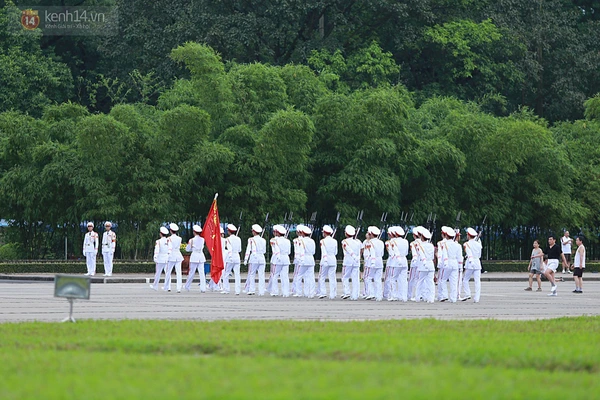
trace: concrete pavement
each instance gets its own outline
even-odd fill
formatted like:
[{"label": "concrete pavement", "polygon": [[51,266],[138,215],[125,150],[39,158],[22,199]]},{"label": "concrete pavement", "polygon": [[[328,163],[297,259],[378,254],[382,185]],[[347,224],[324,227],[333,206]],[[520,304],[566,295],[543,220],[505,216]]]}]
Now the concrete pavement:
[{"label": "concrete pavement", "polygon": [[[548,297],[550,283],[543,282],[543,292],[525,292],[527,274],[490,273],[482,276],[482,296],[479,305],[470,301],[453,304],[447,302],[430,304],[423,303],[379,302],[360,300],[356,301],[340,300],[272,297],[268,295],[264,297],[231,294],[226,295],[215,292],[200,293],[197,285],[193,285],[193,291],[178,293],[151,290],[146,282],[148,275],[124,276],[116,275],[101,281],[112,284],[92,283],[91,298],[75,302],[74,315],[76,319],[106,319],[111,320],[134,319],[220,320],[241,319],[267,320],[280,319],[307,320],[365,320],[418,318],[457,319],[500,319],[511,320],[536,319],[592,315],[600,315],[600,279],[592,274],[584,275],[584,294],[575,294],[571,292],[574,288],[571,276],[564,275],[569,281],[558,284],[558,297]],[[0,275],[0,322],[38,321],[57,322],[67,316],[69,309],[67,299],[53,298],[53,274],[29,276],[12,276],[10,281]],[[342,285],[338,283],[338,295]]]}]

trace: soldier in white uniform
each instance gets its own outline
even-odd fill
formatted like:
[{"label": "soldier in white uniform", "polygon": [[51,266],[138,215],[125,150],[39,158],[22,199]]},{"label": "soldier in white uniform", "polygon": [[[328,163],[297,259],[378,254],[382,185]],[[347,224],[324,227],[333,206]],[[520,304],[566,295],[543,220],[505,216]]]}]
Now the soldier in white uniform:
[{"label": "soldier in white uniform", "polygon": [[112,276],[113,266],[113,260],[114,254],[116,247],[116,234],[111,230],[112,226],[111,222],[106,221],[105,226],[105,231],[103,235],[102,242],[102,252],[105,272],[104,276]]},{"label": "soldier in white uniform", "polygon": [[383,259],[385,244],[378,238],[380,234],[380,229],[375,226],[369,226],[367,233],[369,250],[368,257],[364,255],[365,265],[369,264],[368,274],[365,272],[365,280],[367,300],[375,299],[377,301],[382,301],[383,297],[383,286],[382,282],[383,270]]},{"label": "soldier in white uniform", "polygon": [[258,295],[263,296],[265,292],[265,270],[266,262],[265,258],[266,248],[266,240],[259,235],[263,230],[261,226],[255,223],[252,228],[253,237],[249,237],[245,255],[244,264],[248,264],[248,275],[247,277],[244,291],[249,295],[254,295],[256,285],[255,280],[255,276],[258,272]]},{"label": "soldier in white uniform", "polygon": [[428,229],[423,228],[420,232],[421,242],[417,244],[417,253],[419,257],[419,265],[418,270],[419,276],[417,284],[415,297],[417,302],[421,300],[430,303],[434,303],[435,293],[435,287],[434,278],[435,268],[434,264],[435,250],[434,244],[430,243],[431,235]]},{"label": "soldier in white uniform", "polygon": [[182,285],[182,278],[181,263],[183,260],[183,256],[180,248],[182,240],[177,234],[179,228],[177,224],[172,223],[168,226],[171,233],[168,239],[171,249],[168,259],[166,271],[165,283],[163,290],[171,292],[171,275],[174,267],[176,271],[177,292],[180,293]]},{"label": "soldier in white uniform", "polygon": [[169,255],[171,251],[170,244],[166,236],[170,233],[166,227],[160,227],[160,239],[156,240],[155,245],[154,251],[154,255],[153,259],[156,265],[156,270],[154,279],[153,284],[150,284],[150,288],[154,290],[158,290],[158,286],[161,274],[165,269],[167,265]]},{"label": "soldier in white uniform", "polygon": [[453,303],[458,300],[459,288],[459,272],[463,267],[462,247],[459,242],[454,240],[457,236],[455,231],[451,228],[446,229],[446,234],[448,237],[447,246],[448,262],[447,266],[448,270],[447,276],[449,284],[449,301]]},{"label": "soldier in white uniform", "polygon": [[325,225],[323,228],[323,232],[324,238],[320,240],[321,255],[319,279],[319,298],[327,298],[326,279],[329,279],[329,298],[334,300],[337,295],[337,281],[336,274],[337,264],[338,242],[332,236],[333,230],[331,226]]},{"label": "soldier in white uniform", "polygon": [[360,259],[361,243],[358,239],[354,238],[356,231],[354,227],[348,224],[345,228],[345,234],[346,238],[342,240],[343,258],[342,279],[344,294],[340,297],[343,299],[357,300],[359,295],[360,285]]},{"label": "soldier in white uniform", "polygon": [[225,241],[225,269],[222,275],[222,285],[223,289],[221,293],[228,294],[230,291],[229,277],[233,271],[235,281],[234,285],[235,294],[239,295],[241,291],[240,257],[241,247],[241,239],[236,235],[238,228],[232,224],[227,224],[227,230],[229,235]]},{"label": "soldier in white uniform", "polygon": [[400,300],[406,303],[407,299],[407,270],[408,268],[407,257],[409,245],[407,240],[403,238],[405,233],[402,227],[389,227],[388,232],[391,239],[386,242],[386,246],[388,253],[388,258],[386,264],[386,268],[384,286],[384,292],[383,296],[389,301],[396,301]]},{"label": "soldier in white uniform", "polygon": [[472,275],[473,276],[475,285],[474,303],[478,303],[480,299],[481,283],[480,284],[481,268],[481,264],[480,259],[482,251],[482,244],[475,238],[478,236],[476,231],[472,228],[468,228],[467,231],[468,241],[464,243],[464,248],[466,257],[465,272],[462,286],[466,297],[460,299],[464,301],[471,299],[471,291],[469,285],[469,281]]},{"label": "soldier in white uniform", "polygon": [[289,271],[291,244],[289,240],[283,236],[287,233],[287,229],[283,225],[275,225],[273,228],[274,237],[269,241],[272,249],[272,255],[270,263],[271,273],[267,290],[270,292],[271,296],[279,296],[279,289],[278,280],[281,280],[281,291],[283,297],[289,297],[290,293]]},{"label": "soldier in white uniform", "polygon": [[420,238],[420,233],[421,229],[425,229],[421,226],[416,226],[418,227],[414,227],[412,231],[414,240],[410,244],[411,255],[411,259],[409,275],[408,282],[408,298],[412,301],[416,301],[416,294],[415,292],[419,274],[418,273],[418,267],[420,262],[418,252],[418,247],[421,241]]},{"label": "soldier in white uniform", "polygon": [[370,274],[371,264],[371,251],[372,247],[370,241],[372,237],[369,233],[367,227],[367,232],[365,235],[365,240],[361,244],[361,251],[363,259],[363,271],[362,275],[363,287],[361,297],[362,298],[369,300],[373,299],[374,297],[373,293],[368,290],[373,288],[370,282],[373,280]]},{"label": "soldier in white uniform", "polygon": [[99,238],[97,233],[93,230],[95,225],[92,222],[88,222],[87,227],[88,231],[84,237],[83,248],[82,252],[86,259],[87,271],[86,275],[90,276],[94,276],[96,272],[96,259],[98,251]]},{"label": "soldier in white uniform", "polygon": [[292,283],[291,287],[292,293],[294,297],[301,297],[303,292],[297,293],[295,288],[298,286],[298,282],[301,277],[299,274],[301,266],[302,266],[305,254],[305,242],[301,239],[305,236],[304,229],[304,225],[300,224],[296,226],[297,237],[293,240],[294,254],[294,270]]},{"label": "soldier in white uniform", "polygon": [[192,229],[195,236],[189,240],[186,246],[186,251],[191,253],[189,263],[189,270],[186,282],[184,287],[186,291],[189,291],[197,269],[198,270],[200,281],[200,290],[202,293],[206,292],[206,279],[204,266],[206,259],[203,251],[205,244],[205,239],[201,236],[202,228],[198,225],[194,225]]},{"label": "soldier in white uniform", "polygon": [[309,298],[313,298],[315,294],[315,275],[314,270],[315,264],[314,255],[316,251],[316,245],[314,241],[310,236],[312,230],[307,226],[302,226],[303,236],[299,239],[302,241],[303,255],[297,274],[295,292],[294,296],[303,295]]},{"label": "soldier in white uniform", "polygon": [[448,256],[448,236],[447,232],[450,228],[444,225],[441,229],[442,240],[438,241],[436,250],[437,258],[438,276],[437,285],[438,289],[437,300],[441,302],[448,301],[448,291],[447,284],[450,271],[448,264],[449,259]]}]

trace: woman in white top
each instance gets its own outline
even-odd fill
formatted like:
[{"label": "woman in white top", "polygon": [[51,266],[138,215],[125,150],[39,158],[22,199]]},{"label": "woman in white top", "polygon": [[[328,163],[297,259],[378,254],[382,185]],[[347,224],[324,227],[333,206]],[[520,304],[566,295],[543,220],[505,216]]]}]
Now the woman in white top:
[{"label": "woman in white top", "polygon": [[185,251],[191,252],[190,259],[190,266],[188,276],[185,285],[185,290],[189,291],[197,269],[200,277],[200,290],[202,293],[206,292],[206,279],[204,269],[204,264],[206,260],[203,250],[204,248],[205,242],[204,238],[200,235],[202,231],[201,227],[197,225],[193,226],[194,237],[189,240]]}]

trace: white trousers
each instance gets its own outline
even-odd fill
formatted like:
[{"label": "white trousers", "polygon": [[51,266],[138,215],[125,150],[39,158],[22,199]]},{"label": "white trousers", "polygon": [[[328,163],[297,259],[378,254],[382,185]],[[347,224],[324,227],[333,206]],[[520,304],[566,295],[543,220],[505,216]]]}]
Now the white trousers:
[{"label": "white trousers", "polygon": [[154,279],[152,287],[156,290],[157,290],[161,274],[165,269],[167,265],[167,263],[156,263],[156,270]]},{"label": "white trousers", "polygon": [[240,263],[238,262],[236,263],[226,263],[225,269],[223,273],[221,278],[223,290],[224,292],[229,293],[230,289],[229,277],[233,271],[234,277],[235,284],[234,289],[236,294],[240,294],[241,290],[241,284]]},{"label": "white trousers", "polygon": [[365,281],[367,288],[366,292],[368,296],[374,296],[376,300],[381,301],[383,297],[383,283],[382,285],[383,268],[371,268],[371,266],[368,270],[368,276],[366,276]]},{"label": "white trousers", "polygon": [[387,267],[386,270],[384,282],[384,287],[383,298],[389,299],[400,300],[406,302],[407,300],[407,288],[408,284],[407,277],[407,267]]},{"label": "white trousers", "polygon": [[103,261],[104,265],[105,275],[110,276],[112,275],[113,269],[113,259],[114,253],[112,252],[104,252],[102,253],[103,257]]},{"label": "white trousers", "polygon": [[87,274],[93,276],[96,272],[96,260],[97,252],[86,252],[85,255],[86,258]]},{"label": "white trousers", "polygon": [[255,277],[258,272],[258,295],[260,296],[264,295],[265,291],[265,269],[266,265],[263,263],[260,264],[256,263],[248,264],[248,274],[245,285],[245,292],[254,294],[256,291]]},{"label": "white trousers", "polygon": [[[443,278],[446,279],[441,284],[438,279],[438,294],[440,290],[440,284],[444,291],[445,296],[440,298],[441,299],[447,298],[451,302],[455,302],[458,300],[459,286],[459,282],[458,277],[459,273],[458,269],[444,268],[444,274]],[[449,288],[449,294],[446,288],[446,281],[448,282]]]},{"label": "white trousers", "polygon": [[417,267],[411,267],[409,272],[407,288],[408,292],[408,298],[411,299],[416,297],[416,293],[415,293],[418,280],[419,274],[417,270]]},{"label": "white trousers", "polygon": [[186,282],[184,287],[186,291],[189,291],[195,275],[197,269],[200,279],[200,290],[203,294],[206,290],[206,279],[204,267],[204,263],[198,263],[194,262],[194,263],[190,262],[189,266],[189,270]]},{"label": "white trousers", "polygon": [[364,284],[363,287],[362,296],[365,297],[375,296],[375,295],[371,289],[372,289],[373,276],[371,274],[371,267],[364,267],[363,276],[363,280]]},{"label": "white trousers", "polygon": [[470,269],[465,269],[464,277],[462,287],[463,285],[463,290],[466,298],[471,296],[471,291],[469,285],[469,281],[472,275],[474,280],[475,293],[473,297],[473,301],[477,303],[480,299],[481,289],[481,284],[480,280],[481,274],[481,270],[477,269],[478,270]]},{"label": "white trousers", "polygon": [[267,290],[273,295],[279,295],[279,287],[278,280],[282,281],[281,282],[281,290],[283,297],[289,297],[290,293],[289,270],[289,264],[283,264],[275,265],[271,264],[272,271],[270,276],[268,285]]},{"label": "white trousers", "polygon": [[168,261],[166,270],[165,283],[163,290],[171,290],[171,276],[173,268],[175,267],[176,274],[176,278],[177,292],[180,292],[182,287],[182,276],[181,261]]},{"label": "white trousers", "polygon": [[319,295],[327,295],[326,282],[327,278],[329,281],[329,298],[334,299],[337,294],[337,280],[336,273],[337,265],[321,265],[319,273]]},{"label": "white trousers", "polygon": [[[298,266],[296,275],[294,293],[296,295],[303,295],[306,297],[310,298],[314,297],[315,293],[315,279],[314,266]],[[303,282],[304,286],[302,287]]]},{"label": "white trousers", "polygon": [[[342,280],[344,295],[350,296],[351,300],[357,300],[359,295],[360,287],[360,275],[359,266],[343,266],[342,271]],[[352,283],[349,282],[352,281]]]},{"label": "white trousers", "polygon": [[451,269],[442,267],[438,270],[437,289],[437,300],[439,301],[443,300],[448,299],[448,286],[447,288],[448,275]]},{"label": "white trousers", "polygon": [[435,290],[434,275],[435,271],[418,271],[418,280],[416,286],[416,293],[415,297],[417,302],[421,300],[428,302],[433,302],[435,297]]}]

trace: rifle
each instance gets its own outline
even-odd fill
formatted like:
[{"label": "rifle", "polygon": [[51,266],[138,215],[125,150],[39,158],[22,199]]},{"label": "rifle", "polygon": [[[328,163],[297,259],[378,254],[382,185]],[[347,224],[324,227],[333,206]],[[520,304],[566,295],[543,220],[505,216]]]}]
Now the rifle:
[{"label": "rifle", "polygon": [[433,221],[433,228],[431,232],[432,236],[432,243],[435,243],[435,239],[436,225],[437,214],[434,214]]},{"label": "rifle", "polygon": [[337,228],[339,224],[340,216],[341,215],[338,211],[335,223],[334,228],[332,235],[332,238],[336,238],[335,237],[337,231]]},{"label": "rifle", "polygon": [[377,235],[377,239],[381,239],[384,230],[386,226],[386,224],[388,213],[386,212],[384,212],[380,220],[380,232],[378,236]]},{"label": "rifle", "polygon": [[313,238],[312,237],[316,226],[316,220],[317,212],[313,212],[311,215],[311,217],[309,222],[307,225],[311,227],[311,233],[309,237]]},{"label": "rifle", "polygon": [[235,235],[239,237],[239,232],[241,231],[242,223],[242,219],[243,211],[240,212],[238,228]]},{"label": "rifle", "polygon": [[363,219],[364,210],[361,210],[357,215],[357,227],[355,232],[354,239],[357,239],[361,229],[363,222],[362,217]]},{"label": "rifle", "polygon": [[[287,239],[291,228],[293,215],[293,212],[290,211],[289,215],[286,214],[286,216],[284,219],[284,224],[286,228],[286,232],[284,236]],[[286,225],[286,221],[287,219],[287,223]]]},{"label": "rifle", "polygon": [[267,213],[265,219],[265,221],[262,232],[261,233],[260,237],[263,238],[264,233],[267,227],[268,220],[269,216],[269,213]]},{"label": "rifle", "polygon": [[481,229],[478,233],[477,237],[476,238],[477,241],[480,241],[481,236],[483,231],[483,227],[487,218],[487,214],[486,214],[481,224]]}]

